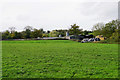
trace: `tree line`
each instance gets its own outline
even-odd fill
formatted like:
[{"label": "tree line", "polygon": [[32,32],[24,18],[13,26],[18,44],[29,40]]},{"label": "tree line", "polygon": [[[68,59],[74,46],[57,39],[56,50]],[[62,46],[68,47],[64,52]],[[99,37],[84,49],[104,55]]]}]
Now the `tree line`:
[{"label": "tree line", "polygon": [[59,37],[60,34],[62,36],[60,37],[65,37],[66,36],[66,32],[68,31],[70,35],[73,35],[84,34],[86,35],[93,32],[91,31],[86,31],[88,30],[83,31],[82,29],[79,29],[79,26],[75,24],[74,24],[70,26],[72,27],[71,28],[67,30],[68,29],[64,30],[60,29],[60,30],[45,31],[41,28],[42,29],[36,29],[31,26],[26,26],[23,31],[19,32],[15,31],[15,27],[10,27],[9,30],[7,30],[3,32],[2,33],[2,38],[3,40],[12,39],[27,39],[36,38],[41,37],[39,38],[48,37]]},{"label": "tree line", "polygon": [[120,31],[120,21],[118,20],[113,20],[105,24],[103,23],[98,23],[93,26],[92,31],[88,31],[86,30],[82,31],[84,30],[79,28],[81,27],[75,24],[71,25],[71,28],[69,29],[64,30],[60,29],[60,30],[45,31],[41,28],[42,29],[36,29],[30,26],[26,26],[23,31],[19,32],[15,31],[15,27],[10,27],[9,30],[7,30],[3,32],[1,32],[2,34],[2,38],[3,40],[10,39],[27,39],[36,38],[41,37],[39,38],[46,37],[59,37],[60,34],[62,38],[63,37],[67,36],[66,35],[66,32],[69,32],[70,35],[74,35],[77,36],[79,34],[86,35],[91,34],[95,36],[99,35],[103,35],[103,36],[107,38],[105,39],[111,40],[117,42],[120,40],[120,35],[119,37]]},{"label": "tree line", "polygon": [[118,20],[113,20],[105,24],[103,23],[98,23],[94,25],[92,29],[94,37],[95,36],[100,35],[104,35],[102,36],[106,37],[106,39],[111,41],[120,42],[120,21]]}]

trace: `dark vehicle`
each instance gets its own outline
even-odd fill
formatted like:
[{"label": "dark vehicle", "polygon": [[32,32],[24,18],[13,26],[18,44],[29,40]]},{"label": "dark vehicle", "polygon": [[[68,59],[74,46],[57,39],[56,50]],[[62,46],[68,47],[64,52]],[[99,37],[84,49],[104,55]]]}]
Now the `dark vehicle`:
[{"label": "dark vehicle", "polygon": [[89,38],[91,39],[86,38],[81,41],[82,43],[89,42],[100,41],[100,39],[98,38]]}]

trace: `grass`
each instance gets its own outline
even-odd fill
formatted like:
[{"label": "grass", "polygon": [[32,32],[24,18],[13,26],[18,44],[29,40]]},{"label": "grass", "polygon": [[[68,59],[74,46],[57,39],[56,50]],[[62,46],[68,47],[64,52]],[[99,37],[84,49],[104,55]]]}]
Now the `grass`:
[{"label": "grass", "polygon": [[0,40],[0,80],[2,79],[2,42]]},{"label": "grass", "polygon": [[3,41],[2,44],[2,62],[3,78],[117,78],[118,76],[118,45],[116,44],[110,44],[90,43],[82,43],[66,40],[39,40],[37,41]]}]

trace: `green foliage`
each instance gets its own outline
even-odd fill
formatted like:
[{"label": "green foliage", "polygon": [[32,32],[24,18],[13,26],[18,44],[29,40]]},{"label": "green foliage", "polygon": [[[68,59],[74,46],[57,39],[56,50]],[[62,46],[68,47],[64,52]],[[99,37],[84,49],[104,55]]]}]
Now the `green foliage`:
[{"label": "green foliage", "polygon": [[33,38],[42,37],[43,33],[43,30],[42,29],[36,30],[38,29],[34,29],[34,31],[32,31],[31,36]]},{"label": "green foliage", "polygon": [[58,37],[59,36],[59,32],[58,32],[55,30],[54,30],[49,33],[50,37]]},{"label": "green foliage", "polygon": [[2,39],[11,39],[11,36],[9,31],[7,29],[6,31],[2,33]]},{"label": "green foliage", "polygon": [[15,27],[10,27],[10,31],[6,30],[8,31],[2,32],[2,38],[3,40],[10,39],[27,39],[30,38],[28,39],[33,38],[42,37],[43,32],[46,32],[42,30],[44,29],[38,29],[40,30],[36,29],[32,30],[34,29],[30,26],[27,26],[23,29],[26,29],[24,31],[20,32],[15,31],[14,28]]},{"label": "green foliage", "polygon": [[88,31],[86,29],[84,32],[84,35],[88,35]]},{"label": "green foliage", "polygon": [[120,42],[120,38],[118,30],[116,29],[115,31],[110,38],[110,40],[114,41],[115,42]]},{"label": "green foliage", "polygon": [[14,39],[21,39],[22,38],[22,34],[21,33],[16,31],[14,34],[15,34]]},{"label": "green foliage", "polygon": [[76,36],[81,33],[82,33],[82,29],[79,29],[79,26],[75,25],[77,24],[72,24],[74,25],[71,25],[71,29],[69,29],[69,33],[72,35],[76,35]]},{"label": "green foliage", "polygon": [[101,35],[102,34],[102,30],[104,26],[104,24],[102,23],[98,23],[94,25],[92,29],[93,30],[93,34],[94,36]]},{"label": "green foliage", "polygon": [[110,22],[106,24],[105,23],[105,28],[104,26],[101,32],[101,34],[104,34],[102,35],[108,38],[112,36],[112,33],[114,33],[116,28],[117,28],[115,22],[116,21],[111,21],[113,22]]},{"label": "green foliage", "polygon": [[118,20],[114,20],[110,22],[105,24],[101,23],[96,24],[93,28],[93,35],[95,36],[100,35],[104,35],[102,36],[109,38],[107,39],[114,40],[116,42],[120,41],[119,40],[119,37],[118,32],[120,32],[119,28],[118,28],[120,24],[120,22]]},{"label": "green foliage", "polygon": [[27,39],[27,38],[31,38],[31,31],[32,30],[26,29],[24,37]]},{"label": "green foliage", "polygon": [[49,37],[49,34],[44,33],[43,35],[42,33],[42,37]]},{"label": "green foliage", "polygon": [[65,30],[59,29],[61,30],[55,30],[59,33],[57,34],[62,36],[62,37],[66,36],[66,32],[69,30]]},{"label": "green foliage", "polygon": [[35,41],[2,41],[2,66],[3,78],[118,78],[118,45],[116,44],[102,44],[96,43],[98,44],[92,43],[80,43],[72,41],[64,40],[39,40]]},{"label": "green foliage", "polygon": [[81,33],[84,35],[92,35],[94,33],[92,31],[88,31],[86,30]]}]

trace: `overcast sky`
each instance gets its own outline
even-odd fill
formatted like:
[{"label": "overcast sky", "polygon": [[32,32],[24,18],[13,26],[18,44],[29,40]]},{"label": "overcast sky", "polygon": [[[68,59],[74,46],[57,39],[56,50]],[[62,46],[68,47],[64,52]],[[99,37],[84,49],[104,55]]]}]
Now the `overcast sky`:
[{"label": "overcast sky", "polygon": [[105,23],[118,18],[118,1],[120,0],[90,0],[92,1],[84,0],[0,0],[0,31],[4,31],[8,29],[10,27],[16,27],[17,32],[18,31],[22,31],[25,26],[29,26],[28,25],[38,29],[42,28],[45,30],[64,29],[69,29],[71,25],[75,23],[80,26],[80,28],[84,29],[85,30],[91,30],[94,24],[95,24],[99,22],[103,22]]}]

